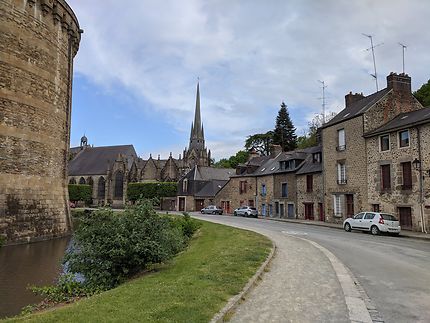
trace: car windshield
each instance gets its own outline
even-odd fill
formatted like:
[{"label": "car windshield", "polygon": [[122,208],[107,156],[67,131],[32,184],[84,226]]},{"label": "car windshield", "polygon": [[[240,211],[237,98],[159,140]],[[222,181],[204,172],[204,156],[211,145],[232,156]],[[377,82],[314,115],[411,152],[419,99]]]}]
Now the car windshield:
[{"label": "car windshield", "polygon": [[381,214],[381,216],[384,220],[393,221],[397,221],[397,220],[393,215],[389,214]]}]

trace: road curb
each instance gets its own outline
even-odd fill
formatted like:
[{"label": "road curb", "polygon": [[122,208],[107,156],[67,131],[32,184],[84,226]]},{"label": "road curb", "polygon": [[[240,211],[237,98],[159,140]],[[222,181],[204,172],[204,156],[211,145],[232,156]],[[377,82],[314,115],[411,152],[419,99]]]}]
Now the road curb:
[{"label": "road curb", "polygon": [[[306,225],[310,225],[319,227],[323,227],[337,229],[344,230],[342,227],[323,224],[325,222],[321,222],[321,224],[314,223],[310,222],[305,222],[294,220],[285,219],[273,218],[263,217],[259,217],[259,219],[273,221],[291,223],[301,224]],[[406,235],[401,233],[398,237],[401,238],[414,239],[426,241],[430,241],[430,234],[427,235],[429,236],[424,236]]]},{"label": "road curb", "polygon": [[272,248],[270,253],[263,264],[260,267],[254,275],[248,282],[239,294],[231,298],[225,306],[211,319],[210,323],[216,323],[225,322],[226,315],[228,314],[234,311],[234,310],[250,291],[257,283],[258,279],[263,275],[266,269],[270,264],[275,255],[276,251],[276,244],[271,239],[272,243]]}]

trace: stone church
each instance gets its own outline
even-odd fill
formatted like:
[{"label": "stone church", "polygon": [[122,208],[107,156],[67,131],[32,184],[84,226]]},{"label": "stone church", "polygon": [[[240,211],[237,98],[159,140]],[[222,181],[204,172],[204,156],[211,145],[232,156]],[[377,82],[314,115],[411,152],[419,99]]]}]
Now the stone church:
[{"label": "stone church", "polygon": [[128,145],[97,147],[90,146],[86,137],[82,136],[80,146],[70,148],[70,157],[68,174],[69,178],[69,184],[88,184],[92,186],[93,205],[105,205],[120,206],[125,204],[127,184],[131,182],[151,182],[155,181],[170,182],[175,182],[195,166],[211,166],[211,152],[205,147],[204,129],[201,118],[199,83],[197,86],[196,101],[194,119],[192,123],[188,148],[184,149],[182,157],[174,158],[171,153],[168,159],[153,158],[151,154],[147,160],[138,157],[133,145]]}]

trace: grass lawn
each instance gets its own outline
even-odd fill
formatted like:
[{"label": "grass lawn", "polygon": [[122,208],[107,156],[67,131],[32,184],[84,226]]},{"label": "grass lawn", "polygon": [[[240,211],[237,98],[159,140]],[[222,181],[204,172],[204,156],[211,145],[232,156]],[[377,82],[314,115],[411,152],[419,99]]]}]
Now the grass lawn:
[{"label": "grass lawn", "polygon": [[114,289],[80,301],[74,304],[53,310],[11,320],[12,321],[50,322],[207,322],[224,306],[231,296],[238,294],[266,258],[271,248],[271,242],[265,237],[255,233],[212,223],[202,222],[202,226],[196,237],[191,242],[189,248],[158,270],[128,282]]}]

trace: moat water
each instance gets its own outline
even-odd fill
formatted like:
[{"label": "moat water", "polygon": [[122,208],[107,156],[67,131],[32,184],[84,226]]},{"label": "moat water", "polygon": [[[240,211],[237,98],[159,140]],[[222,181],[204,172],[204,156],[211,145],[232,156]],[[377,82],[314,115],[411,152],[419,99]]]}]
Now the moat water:
[{"label": "moat water", "polygon": [[27,305],[37,303],[42,299],[34,294],[26,287],[34,285],[39,286],[48,285],[54,283],[62,270],[61,261],[63,257],[70,240],[70,237],[28,244],[12,246],[7,246],[0,248],[0,319],[8,316],[12,316],[20,313],[21,309]]}]

